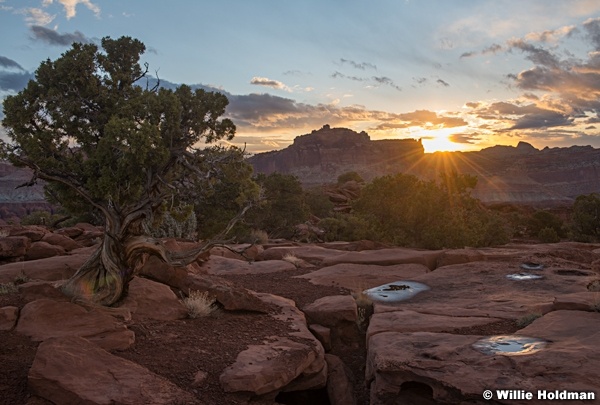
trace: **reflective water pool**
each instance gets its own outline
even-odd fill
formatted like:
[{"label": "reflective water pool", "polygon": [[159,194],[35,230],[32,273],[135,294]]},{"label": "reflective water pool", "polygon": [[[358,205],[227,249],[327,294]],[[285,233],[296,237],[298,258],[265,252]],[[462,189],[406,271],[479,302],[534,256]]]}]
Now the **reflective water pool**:
[{"label": "reflective water pool", "polygon": [[510,356],[527,355],[535,353],[545,348],[548,342],[542,339],[515,335],[500,335],[482,339],[473,344],[473,348],[487,355],[501,355]]},{"label": "reflective water pool", "polygon": [[412,281],[399,281],[391,283],[365,290],[363,293],[368,296],[371,300],[383,302],[397,302],[409,299],[419,293],[430,289],[427,285]]}]

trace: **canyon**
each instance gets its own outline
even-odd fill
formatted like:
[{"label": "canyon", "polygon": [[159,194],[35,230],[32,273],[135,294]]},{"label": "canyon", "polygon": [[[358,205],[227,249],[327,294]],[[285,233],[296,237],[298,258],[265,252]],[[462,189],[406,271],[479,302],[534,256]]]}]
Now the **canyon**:
[{"label": "canyon", "polygon": [[398,173],[412,174],[425,179],[436,179],[440,173],[452,171],[478,176],[478,183],[472,194],[486,204],[510,203],[545,206],[570,205],[577,196],[600,191],[600,150],[589,146],[574,146],[567,148],[545,148],[540,150],[525,142],[519,142],[517,146],[495,146],[475,152],[447,152],[425,153],[420,140],[409,139],[393,140],[371,140],[367,133],[344,128],[333,128],[326,125],[308,134],[299,136],[285,149],[257,154],[248,159],[256,172],[268,174],[275,172],[296,175],[305,186],[335,183],[338,176],[349,171],[355,171],[367,181],[379,176]]}]

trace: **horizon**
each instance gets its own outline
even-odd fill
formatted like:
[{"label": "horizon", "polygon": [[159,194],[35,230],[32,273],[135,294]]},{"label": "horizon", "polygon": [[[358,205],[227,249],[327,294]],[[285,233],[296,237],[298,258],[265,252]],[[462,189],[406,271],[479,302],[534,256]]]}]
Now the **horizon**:
[{"label": "horizon", "polygon": [[[476,151],[497,145],[515,146],[523,140],[537,149],[576,146],[600,147],[600,3],[592,0],[470,1],[407,0],[400,2],[383,0],[375,6],[354,0],[340,4],[307,0],[303,4],[243,1],[158,3],[148,7],[139,0],[119,4],[98,0],[0,0],[0,21],[5,33],[0,40],[0,101],[22,89],[44,59],[55,60],[75,42],[99,44],[101,37],[131,36],[142,41],[147,48],[140,62],[149,62],[151,74],[159,78],[163,86],[171,88],[181,84],[222,92],[231,100],[226,114],[238,127],[233,143],[253,153],[283,149],[291,144],[294,138],[326,124],[369,133],[371,139],[422,139],[425,151]],[[6,139],[5,129],[0,126],[0,138]]]}]

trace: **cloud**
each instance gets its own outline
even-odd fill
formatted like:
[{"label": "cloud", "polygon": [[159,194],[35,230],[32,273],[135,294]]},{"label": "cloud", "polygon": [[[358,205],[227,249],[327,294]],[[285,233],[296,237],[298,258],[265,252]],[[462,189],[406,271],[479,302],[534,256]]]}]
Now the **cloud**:
[{"label": "cloud", "polygon": [[47,13],[43,10],[38,8],[24,8],[15,12],[19,14],[25,15],[25,21],[29,24],[33,25],[44,26],[49,24],[55,19],[56,15],[51,15]]},{"label": "cloud", "polygon": [[349,76],[337,71],[330,76],[333,78],[342,78],[361,82],[370,80],[368,79],[370,78],[366,78],[354,76]]},{"label": "cloud", "polygon": [[[58,0],[59,3],[62,4],[65,10],[67,20],[76,16],[76,7],[78,4],[82,4],[86,6],[90,10],[98,17],[101,12],[100,8],[89,0]],[[44,4],[50,4],[53,2],[50,0],[44,0]]]},{"label": "cloud", "polygon": [[479,135],[470,133],[456,133],[458,134],[453,134],[448,137],[448,139],[452,142],[462,144],[474,144],[481,140],[481,138]]},{"label": "cloud", "polygon": [[25,70],[20,64],[13,60],[9,58],[0,55],[0,67],[7,68],[15,68],[19,70],[23,71]]},{"label": "cloud", "polygon": [[564,26],[560,28],[553,30],[547,30],[540,32],[533,32],[525,35],[525,40],[537,42],[552,43],[556,43],[561,39],[566,36],[571,36],[578,29],[574,26]]},{"label": "cloud", "polygon": [[589,19],[583,23],[583,28],[585,32],[585,37],[591,41],[594,46],[596,51],[600,51],[600,18],[592,18],[594,19]]},{"label": "cloud", "polygon": [[33,79],[33,75],[31,73],[23,71],[24,72],[12,72],[0,71],[0,90],[13,92],[22,90],[27,84],[30,79]]},{"label": "cloud", "polygon": [[38,40],[45,43],[49,45],[60,46],[66,46],[70,45],[75,42],[88,43],[93,42],[85,37],[81,32],[77,31],[73,33],[67,33],[61,34],[56,31],[38,25],[34,25],[29,28],[31,32],[33,40]]},{"label": "cloud", "polygon": [[459,127],[469,125],[464,119],[459,117],[441,116],[435,112],[427,110],[415,110],[417,111],[407,113],[395,114],[390,115],[384,123],[378,125],[373,129],[380,130],[391,130],[415,127],[421,127],[429,129],[435,129]]},{"label": "cloud", "polygon": [[361,63],[346,59],[342,58],[341,57],[339,61],[342,65],[346,64],[351,66],[354,68],[362,70],[370,69],[377,70],[377,66],[373,64],[366,62],[361,62]]},{"label": "cloud", "polygon": [[509,48],[510,50],[514,49],[518,49],[522,51],[527,54],[527,59],[531,60],[534,64],[539,65],[545,66],[551,68],[558,68],[560,63],[556,55],[553,54],[549,51],[543,48],[535,46],[521,39],[513,39],[508,42]]},{"label": "cloud", "polygon": [[436,82],[441,85],[445,87],[449,87],[451,85],[445,81],[441,79],[438,79]]},{"label": "cloud", "polygon": [[279,81],[270,79],[263,77],[253,77],[251,81],[250,80],[250,84],[268,87],[274,88],[275,89],[279,89],[287,91],[291,91],[291,89],[283,83]]},{"label": "cloud", "polygon": [[399,91],[402,91],[402,88],[400,86],[396,85],[394,81],[390,78],[385,76],[381,76],[377,77],[378,76],[373,76],[372,79],[377,83],[389,86]]},{"label": "cloud", "polygon": [[475,56],[480,55],[484,55],[495,54],[503,50],[502,46],[498,44],[493,44],[485,48],[480,51],[474,51],[466,52],[460,55],[460,58],[466,58]]}]

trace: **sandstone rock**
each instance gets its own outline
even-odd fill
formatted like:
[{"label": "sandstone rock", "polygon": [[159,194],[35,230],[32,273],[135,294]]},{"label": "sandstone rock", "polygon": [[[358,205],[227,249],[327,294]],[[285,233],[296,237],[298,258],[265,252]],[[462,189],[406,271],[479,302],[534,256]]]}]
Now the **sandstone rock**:
[{"label": "sandstone rock", "polygon": [[51,299],[55,301],[70,301],[70,298],[64,295],[57,286],[57,282],[45,281],[31,281],[18,286],[18,289],[21,296],[26,302],[29,302],[44,298]]},{"label": "sandstone rock", "polygon": [[85,339],[72,336],[50,339],[40,344],[28,378],[29,386],[33,393],[57,404],[79,403],[84,404],[155,404],[196,403],[198,400],[172,383],[137,364],[111,354]]},{"label": "sandstone rock", "polygon": [[313,334],[319,341],[323,346],[325,351],[330,351],[332,348],[331,333],[331,329],[321,325],[315,324],[310,324],[309,329]]},{"label": "sandstone rock", "polygon": [[73,239],[81,235],[84,231],[82,228],[77,227],[73,226],[75,227],[67,227],[58,229],[54,231],[55,234],[62,235],[67,237],[71,239]]},{"label": "sandstone rock", "polygon": [[0,330],[4,331],[11,330],[15,325],[18,317],[19,311],[18,307],[11,306],[8,306],[0,308]]},{"label": "sandstone rock", "polygon": [[315,361],[316,353],[307,345],[282,337],[278,337],[273,340],[262,345],[252,345],[238,355],[235,363],[225,369],[219,380],[225,392],[251,392],[258,395],[280,390],[295,379]]},{"label": "sandstone rock", "polygon": [[358,316],[356,301],[349,295],[344,296],[330,296],[321,298],[303,308],[303,311],[306,315],[310,323],[314,323],[328,327],[332,333],[332,346],[335,347],[339,344],[353,345],[359,342],[360,336],[357,324]]},{"label": "sandstone rock", "polygon": [[[219,246],[215,247],[210,250],[210,256],[220,256],[228,258],[242,260],[246,261],[251,260],[255,260],[259,253],[260,253],[265,249],[260,245],[240,244],[242,245],[229,245],[228,248]],[[241,252],[244,254],[237,253],[235,252]]]},{"label": "sandstone rock", "polygon": [[285,255],[292,255],[313,264],[321,264],[326,258],[335,257],[343,253],[332,249],[328,249],[313,245],[304,245],[302,246],[291,246],[273,247],[266,249],[257,256],[257,261],[268,260],[282,260]]},{"label": "sandstone rock", "polygon": [[46,228],[41,226],[29,225],[31,226],[17,226],[10,228],[10,236],[23,236],[29,239],[34,242],[41,240],[45,234],[46,234],[50,231]]},{"label": "sandstone rock", "polygon": [[421,264],[426,266],[431,270],[435,269],[438,257],[442,255],[443,251],[434,251],[418,250],[402,248],[391,248],[372,251],[348,252],[332,257],[325,258],[322,263],[325,266],[331,266],[336,264],[347,263],[370,265],[383,265],[410,264]]},{"label": "sandstone rock", "polygon": [[376,265],[348,264],[344,263],[326,267],[297,277],[307,279],[313,284],[329,286],[335,285],[349,289],[359,293],[369,288],[400,280],[412,279],[430,271],[426,266],[419,264],[405,264],[385,266]]},{"label": "sandstone rock", "polygon": [[[518,281],[507,279],[507,275],[521,272],[520,265],[522,261],[518,259],[514,261],[497,261],[474,262],[442,267],[432,272],[416,276],[410,280],[428,285],[431,290],[424,291],[412,298],[401,303],[402,309],[438,315],[469,317],[488,317],[517,320],[528,313],[544,314],[552,310],[555,296],[586,291],[587,285],[593,277],[567,277],[556,274],[551,266],[537,273],[543,275],[543,279]],[[375,313],[398,311],[398,305],[387,305],[383,303],[374,303]]]},{"label": "sandstone rock", "polygon": [[268,313],[270,308],[252,292],[243,288],[237,287],[231,283],[215,276],[207,275],[200,276],[189,274],[181,288],[187,295],[191,290],[202,291],[209,291],[226,310],[244,310],[256,312]]},{"label": "sandstone rock", "polygon": [[54,245],[62,247],[67,252],[71,251],[75,249],[82,248],[83,246],[75,241],[69,237],[56,233],[46,233],[42,239],[42,241]]},{"label": "sandstone rock", "polygon": [[191,385],[193,387],[201,387],[205,384],[206,380],[208,377],[208,373],[204,371],[200,370],[198,371],[197,371],[194,377],[194,379]]},{"label": "sandstone rock", "polygon": [[440,267],[450,265],[466,263],[485,260],[485,255],[481,252],[475,249],[457,249],[453,250],[447,250],[442,253],[438,258],[436,267]]},{"label": "sandstone rock", "polygon": [[327,391],[329,399],[330,405],[352,405],[357,403],[354,393],[354,386],[355,382],[350,369],[339,357],[330,354],[326,354],[325,357],[328,367]]},{"label": "sandstone rock", "polygon": [[118,349],[123,350],[131,346],[134,341],[134,333],[123,324],[111,316],[99,311],[89,311],[78,305],[68,302],[59,302],[48,299],[39,299],[25,305],[22,310],[15,330],[19,333],[27,335],[34,341],[44,341],[52,337],[81,336],[108,350]]},{"label": "sandstone rock", "polygon": [[19,257],[24,256],[31,245],[30,239],[24,236],[9,236],[7,237],[0,237],[0,258],[15,258]]},{"label": "sandstone rock", "polygon": [[129,284],[129,293],[121,306],[131,310],[134,320],[147,319],[153,319],[166,321],[173,320],[182,319],[187,317],[187,310],[173,292],[167,285],[150,280],[138,277],[134,277]]},{"label": "sandstone rock", "polygon": [[[542,390],[595,391],[600,372],[595,365],[600,359],[600,337],[595,326],[600,320],[600,313],[573,311],[555,311],[545,315],[517,333],[522,336],[544,339],[550,341],[545,348],[533,354],[515,356],[487,355],[473,348],[473,344],[482,337],[476,336],[422,332],[410,333],[382,332],[371,337],[368,351],[366,376],[371,385],[371,403],[385,403],[399,398],[403,386],[421,384],[428,388],[432,399],[441,403],[461,403],[466,398],[480,398],[485,388],[533,391]],[[523,401],[514,403],[529,403]]]},{"label": "sandstone rock", "polygon": [[25,260],[35,260],[47,258],[55,256],[65,255],[66,251],[62,246],[54,245],[44,241],[40,241],[32,243],[25,256]]},{"label": "sandstone rock", "polygon": [[582,292],[559,295],[554,299],[553,308],[554,311],[563,310],[593,311],[600,311],[600,292],[594,291],[586,291]]},{"label": "sandstone rock", "polygon": [[386,332],[449,332],[457,328],[485,325],[502,320],[498,318],[480,317],[457,317],[431,314],[402,309],[392,312],[378,313],[373,315],[370,320],[366,338],[368,343],[371,337],[379,333]]},{"label": "sandstone rock", "polygon": [[0,283],[11,282],[23,272],[30,280],[42,280],[53,281],[67,279],[73,275],[89,257],[89,254],[76,254],[78,255],[58,256],[49,258],[16,263],[7,264],[0,266]]},{"label": "sandstone rock", "polygon": [[255,274],[261,274],[296,270],[296,267],[292,264],[286,261],[280,260],[275,260],[250,262],[219,256],[212,256],[201,266],[208,274],[219,275],[232,275]]}]

